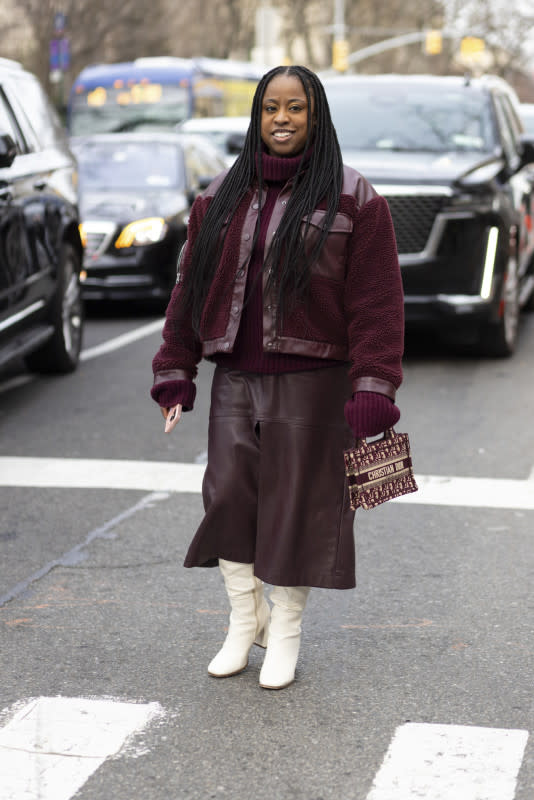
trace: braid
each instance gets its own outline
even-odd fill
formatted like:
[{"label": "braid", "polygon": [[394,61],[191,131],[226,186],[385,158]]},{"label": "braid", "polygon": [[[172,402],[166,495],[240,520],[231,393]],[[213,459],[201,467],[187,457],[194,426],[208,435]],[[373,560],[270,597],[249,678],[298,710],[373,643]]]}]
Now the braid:
[{"label": "braid", "polygon": [[[342,157],[323,86],[315,74],[303,66],[275,67],[265,74],[258,83],[252,103],[251,121],[242,150],[209,204],[193,248],[190,269],[186,272],[181,296],[182,309],[191,310],[194,329],[198,332],[203,307],[218,264],[224,241],[222,231],[224,223],[228,232],[231,220],[245,197],[257,184],[260,194],[263,188],[261,122],[263,97],[268,84],[275,77],[281,74],[298,77],[305,91],[308,105],[308,132],[305,150],[313,146],[308,164],[302,159],[294,179],[293,186],[287,206],[264,263],[276,267],[269,271],[267,288],[274,291],[279,311],[279,324],[290,304],[305,296],[309,287],[310,267],[317,259],[325,243],[338,207],[343,175]],[[306,253],[305,242],[313,212],[322,200],[326,205],[323,227],[315,242],[311,253]],[[261,213],[260,208],[252,245],[254,249],[259,233]],[[311,112],[313,102],[314,111],[313,118]]]}]

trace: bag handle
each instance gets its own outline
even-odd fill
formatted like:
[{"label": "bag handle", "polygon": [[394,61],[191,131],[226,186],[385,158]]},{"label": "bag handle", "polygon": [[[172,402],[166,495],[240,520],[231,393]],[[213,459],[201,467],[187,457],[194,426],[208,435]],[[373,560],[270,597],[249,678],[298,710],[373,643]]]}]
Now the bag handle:
[{"label": "bag handle", "polygon": [[[379,439],[375,441],[381,441],[387,439],[392,439],[395,435],[394,427],[390,427],[385,430],[383,436]],[[355,444],[356,450],[363,446],[367,444],[366,438],[355,438]]]}]

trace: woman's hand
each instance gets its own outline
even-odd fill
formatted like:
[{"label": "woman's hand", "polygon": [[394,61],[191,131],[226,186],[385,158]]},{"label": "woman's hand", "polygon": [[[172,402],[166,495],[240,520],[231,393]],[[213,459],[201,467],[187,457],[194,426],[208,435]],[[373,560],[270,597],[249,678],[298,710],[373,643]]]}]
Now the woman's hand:
[{"label": "woman's hand", "polygon": [[174,428],[181,418],[182,407],[181,403],[177,405],[169,408],[160,407],[162,414],[166,421],[164,433],[170,433]]}]

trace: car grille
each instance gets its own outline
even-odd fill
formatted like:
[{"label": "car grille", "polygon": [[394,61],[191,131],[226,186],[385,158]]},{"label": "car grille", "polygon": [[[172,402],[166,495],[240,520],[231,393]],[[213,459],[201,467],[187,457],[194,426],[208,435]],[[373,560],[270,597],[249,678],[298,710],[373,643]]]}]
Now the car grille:
[{"label": "car grille", "polygon": [[397,241],[397,245],[399,254],[411,254],[418,253],[424,250],[437,214],[441,211],[446,199],[446,195],[385,195],[392,217]]},{"label": "car grille", "polygon": [[85,260],[94,260],[103,254],[107,249],[116,234],[117,227],[115,223],[104,221],[84,221],[84,231],[86,239],[85,246]]},{"label": "car grille", "polygon": [[86,246],[86,254],[91,257],[100,254],[102,246],[107,236],[106,234],[92,233],[87,235]]}]

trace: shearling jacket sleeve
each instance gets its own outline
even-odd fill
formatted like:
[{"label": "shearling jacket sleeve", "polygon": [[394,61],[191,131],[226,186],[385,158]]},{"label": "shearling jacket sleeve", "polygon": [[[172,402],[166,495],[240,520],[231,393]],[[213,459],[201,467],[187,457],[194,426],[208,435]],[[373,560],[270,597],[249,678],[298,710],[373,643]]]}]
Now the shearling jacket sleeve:
[{"label": "shearling jacket sleeve", "polygon": [[183,283],[183,276],[190,266],[192,247],[198,233],[208,201],[198,197],[191,210],[188,231],[188,241],[179,268],[179,274],[167,308],[163,334],[163,343],[154,358],[152,364],[154,379],[151,395],[161,405],[167,406],[182,403],[185,411],[191,409],[194,403],[195,389],[193,382],[202,353],[201,343],[193,330],[190,313],[180,314],[180,294]]},{"label": "shearling jacket sleeve", "polygon": [[394,230],[387,202],[382,196],[375,196],[363,205],[356,214],[349,248],[344,307],[348,333],[350,372],[354,392],[366,388],[371,391],[383,391],[376,387],[376,379],[385,383],[383,393],[388,395],[387,384],[392,384],[392,393],[402,382],[402,368],[401,363],[404,340],[404,310],[403,291]]}]

